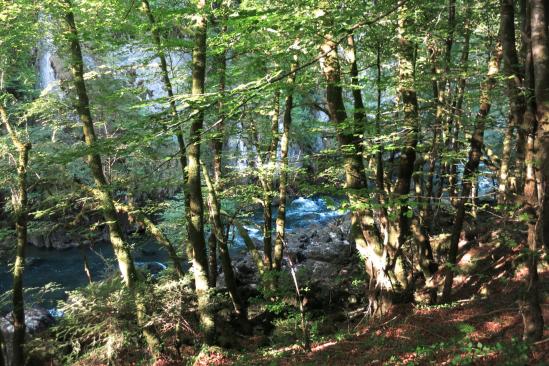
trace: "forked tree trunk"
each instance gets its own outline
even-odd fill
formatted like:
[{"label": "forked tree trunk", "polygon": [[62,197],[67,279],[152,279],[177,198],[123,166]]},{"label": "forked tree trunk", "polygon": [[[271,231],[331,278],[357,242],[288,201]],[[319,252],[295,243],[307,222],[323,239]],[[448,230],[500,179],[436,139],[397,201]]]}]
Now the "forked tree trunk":
[{"label": "forked tree trunk", "polygon": [[292,120],[293,98],[293,89],[296,77],[297,62],[294,57],[294,62],[291,67],[291,72],[288,78],[287,84],[289,89],[285,99],[285,108],[283,118],[283,129],[280,142],[281,148],[280,179],[279,177],[279,203],[278,214],[276,220],[276,236],[275,240],[273,269],[281,270],[285,237],[286,217],[287,186],[289,165],[288,161],[289,139],[290,129]]},{"label": "forked tree trunk", "polygon": [[[12,295],[13,319],[12,363],[17,366],[25,364],[24,350],[25,336],[25,325],[23,279],[25,263],[25,255],[27,243],[28,202],[27,193],[27,170],[29,155],[31,144],[21,141],[15,130],[11,126],[7,112],[1,104],[0,107],[0,118],[7,130],[10,137],[18,152],[17,167],[17,188],[12,190],[12,204],[14,209],[16,233],[16,253],[15,262],[13,268],[13,291]],[[0,357],[3,363],[3,356],[0,348]]]},{"label": "forked tree trunk", "polygon": [[130,291],[135,300],[137,321],[142,328],[143,334],[152,353],[156,354],[159,349],[159,343],[155,335],[147,325],[145,305],[137,285],[137,272],[135,268],[130,249],[124,241],[113,199],[104,173],[100,155],[92,150],[97,147],[97,142],[84,77],[83,61],[78,32],[72,10],[66,13],[65,18],[68,28],[71,59],[71,70],[73,78],[73,83],[77,94],[76,109],[83,127],[83,132],[86,145],[93,151],[87,156],[87,162],[93,176],[96,187],[96,196],[109,230],[109,237],[117,259],[119,268],[126,286]]},{"label": "forked tree trunk", "polygon": [[485,79],[481,85],[480,102],[480,106],[476,118],[475,127],[471,138],[470,145],[469,157],[464,169],[461,194],[456,206],[456,215],[453,224],[444,285],[441,301],[446,303],[450,300],[455,268],[453,268],[457,262],[459,240],[462,232],[466,211],[466,203],[470,196],[473,188],[474,176],[476,174],[481,158],[484,139],[484,133],[486,120],[491,108],[491,91],[495,85],[496,81],[496,77],[499,71],[500,62],[502,54],[501,46],[498,42],[488,65],[488,71]]},{"label": "forked tree trunk", "polygon": [[[195,114],[190,129],[190,144],[187,150],[188,154],[188,188],[190,207],[188,218],[188,236],[194,252],[193,263],[193,269],[201,327],[204,334],[205,343],[209,345],[214,342],[215,334],[214,316],[212,311],[208,279],[208,264],[203,222],[204,216],[204,209],[201,184],[200,161],[201,136],[204,120],[204,109],[200,104],[195,107]],[[200,103],[205,91],[206,49],[206,17],[203,13],[205,9],[205,0],[198,0],[197,7],[198,13],[195,17],[194,32],[194,45],[192,55],[192,87],[191,94],[196,98],[195,102]]]}]

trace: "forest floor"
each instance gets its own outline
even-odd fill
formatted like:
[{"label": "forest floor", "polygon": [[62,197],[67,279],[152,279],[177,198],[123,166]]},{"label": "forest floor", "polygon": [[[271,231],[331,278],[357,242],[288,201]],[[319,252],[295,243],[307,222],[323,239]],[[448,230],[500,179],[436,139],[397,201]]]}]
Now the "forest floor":
[{"label": "forest floor", "polygon": [[[484,243],[480,241],[464,252],[458,265],[460,274],[454,279],[454,302],[437,306],[411,305],[397,307],[389,314],[374,320],[370,320],[360,317],[338,324],[339,331],[313,340],[311,352],[305,352],[299,345],[275,346],[274,342],[268,347],[262,349],[249,340],[244,351],[227,355],[211,354],[212,358],[202,360],[196,364],[243,365],[494,365],[549,365],[549,277],[549,266],[540,264],[540,291],[543,315],[546,323],[543,339],[535,344],[527,344],[521,340],[523,328],[522,318],[519,307],[520,292],[524,289],[527,272],[523,265],[515,266],[525,251],[522,245],[502,245],[503,239],[498,237],[498,232],[490,232]],[[294,335],[299,340],[299,327]]]}]

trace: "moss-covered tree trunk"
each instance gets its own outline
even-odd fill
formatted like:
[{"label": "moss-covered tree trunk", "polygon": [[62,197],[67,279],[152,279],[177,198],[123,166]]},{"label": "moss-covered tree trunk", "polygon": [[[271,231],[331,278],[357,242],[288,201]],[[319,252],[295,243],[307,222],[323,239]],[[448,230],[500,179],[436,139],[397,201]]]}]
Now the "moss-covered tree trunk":
[{"label": "moss-covered tree trunk", "polygon": [[221,217],[221,209],[214,184],[209,176],[206,166],[201,164],[205,182],[208,189],[208,199],[209,215],[213,233],[218,242],[222,268],[224,275],[225,284],[231,298],[235,312],[240,320],[243,322],[247,322],[247,310],[245,302],[238,293],[236,279],[232,265],[227,243],[225,239]]},{"label": "moss-covered tree trunk", "polygon": [[[27,192],[27,170],[29,155],[31,144],[22,141],[10,124],[8,114],[4,107],[0,105],[0,119],[6,128],[11,139],[18,152],[17,165],[17,188],[12,190],[12,204],[14,209],[16,234],[16,246],[15,261],[13,267],[13,291],[12,296],[13,318],[12,365],[25,365],[24,353],[25,333],[25,325],[23,280],[27,242],[28,203]],[[3,362],[3,357],[0,350],[0,356]]]},{"label": "moss-covered tree trunk", "polygon": [[[283,118],[283,125],[282,134],[280,142],[281,148],[280,174],[279,185],[279,207],[276,222],[276,234],[274,250],[274,269],[280,270],[281,268],[284,249],[285,236],[286,218],[287,190],[289,163],[288,155],[290,131],[292,120],[293,98],[294,93],[293,89],[296,77],[297,63],[294,59],[287,82],[288,90],[285,99],[285,108]],[[277,154],[275,149],[274,154]]]},{"label": "moss-covered tree trunk", "polygon": [[188,192],[190,201],[190,211],[188,215],[188,236],[194,252],[193,265],[195,288],[198,299],[198,307],[201,326],[206,344],[213,344],[215,336],[215,326],[209,289],[208,276],[208,263],[206,245],[204,234],[204,208],[201,185],[200,162],[201,136],[204,120],[204,109],[201,104],[205,89],[206,53],[206,35],[207,27],[205,11],[205,0],[199,0],[197,4],[197,13],[194,18],[194,45],[192,55],[192,88],[191,93],[195,98],[194,115],[190,129],[190,144],[187,150],[188,154]]},{"label": "moss-covered tree trunk", "polygon": [[159,348],[159,343],[154,334],[147,326],[145,306],[137,284],[137,274],[131,254],[130,248],[124,240],[110,188],[103,171],[101,156],[97,153],[98,143],[94,128],[88,95],[84,79],[84,66],[78,32],[70,3],[69,8],[65,16],[67,27],[70,52],[70,66],[77,98],[75,107],[83,127],[84,140],[90,152],[86,159],[93,176],[96,187],[94,191],[109,231],[109,238],[113,248],[124,283],[135,298],[137,321],[142,328],[143,334],[152,353],[156,353]]}]

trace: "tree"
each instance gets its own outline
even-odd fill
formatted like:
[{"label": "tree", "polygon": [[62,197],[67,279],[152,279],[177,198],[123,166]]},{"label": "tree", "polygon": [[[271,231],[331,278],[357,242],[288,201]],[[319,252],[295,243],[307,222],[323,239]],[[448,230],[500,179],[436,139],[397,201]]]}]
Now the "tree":
[{"label": "tree", "polygon": [[[25,334],[25,316],[23,279],[26,256],[27,238],[28,205],[27,184],[27,169],[29,157],[29,152],[32,146],[30,142],[26,142],[22,140],[10,122],[8,113],[4,106],[0,103],[0,118],[10,137],[13,144],[18,152],[17,167],[17,188],[12,190],[12,201],[14,208],[16,235],[17,239],[16,250],[16,257],[13,269],[13,293],[12,297],[13,311],[13,365],[23,365],[25,362],[24,352]],[[4,357],[0,353],[0,358]]]},{"label": "tree", "polygon": [[200,158],[201,136],[204,120],[204,111],[200,103],[205,91],[206,53],[206,16],[203,12],[206,4],[204,0],[199,0],[196,5],[198,14],[195,15],[194,34],[194,45],[192,55],[192,96],[196,98],[194,104],[195,114],[190,129],[190,144],[187,150],[188,154],[188,188],[190,213],[187,215],[189,240],[193,248],[193,269],[201,323],[204,334],[206,344],[210,344],[214,341],[215,333],[215,325],[210,302],[208,276],[208,264],[203,222],[204,217],[203,210],[203,203],[200,172]]},{"label": "tree", "polygon": [[130,250],[124,240],[118,219],[114,203],[109,186],[104,174],[100,155],[95,150],[98,146],[98,140],[95,133],[88,95],[84,78],[84,65],[77,27],[71,3],[67,1],[65,19],[68,32],[68,42],[70,46],[71,68],[74,86],[77,94],[76,109],[83,128],[84,140],[90,151],[87,157],[87,163],[92,173],[96,187],[94,192],[100,206],[109,230],[109,238],[114,250],[118,263],[119,268],[125,284],[135,297],[137,321],[143,328],[143,333],[151,351],[155,354],[158,350],[158,341],[146,324],[146,313],[138,287],[138,275],[134,265]]},{"label": "tree", "polygon": [[500,44],[498,41],[489,61],[487,73],[485,79],[481,85],[481,90],[479,102],[479,110],[476,116],[475,123],[475,127],[470,142],[469,156],[464,169],[460,197],[456,205],[456,215],[453,224],[449,251],[448,256],[448,267],[446,274],[443,292],[441,301],[446,302],[450,300],[453,278],[454,267],[457,262],[458,246],[465,218],[466,208],[466,204],[472,191],[473,183],[473,178],[477,171],[481,159],[484,140],[485,123],[491,107],[491,97],[490,92],[494,87],[499,70],[502,53]]}]

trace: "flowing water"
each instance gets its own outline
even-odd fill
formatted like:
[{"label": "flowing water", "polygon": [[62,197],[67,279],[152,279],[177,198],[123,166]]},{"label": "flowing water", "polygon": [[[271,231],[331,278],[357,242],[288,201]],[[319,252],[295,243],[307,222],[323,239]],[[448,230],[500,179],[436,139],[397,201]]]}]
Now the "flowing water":
[{"label": "flowing water", "polygon": [[[40,248],[29,246],[27,253],[27,265],[25,269],[24,282],[24,288],[40,288],[50,283],[58,284],[58,289],[52,290],[42,296],[32,295],[27,296],[29,300],[35,301],[45,306],[54,307],[56,301],[66,297],[66,292],[88,284],[88,279],[84,270],[84,260],[86,260],[94,281],[117,268],[112,247],[106,243],[98,243],[92,247],[72,248],[63,250]],[[314,223],[325,222],[343,213],[328,206],[322,198],[309,198],[299,197],[291,202],[287,210],[287,231]],[[136,264],[140,267],[145,267],[153,273],[163,269],[168,263],[168,255],[153,240],[145,237],[129,237],[129,242],[134,246],[133,253]],[[12,284],[10,269],[5,263],[0,263],[0,295],[10,289]],[[259,240],[263,237],[260,228],[262,224],[261,212],[256,212],[247,226],[251,237]],[[233,248],[233,253],[241,251],[243,243],[241,238],[235,237]]]}]

